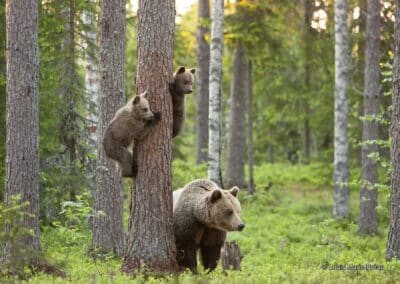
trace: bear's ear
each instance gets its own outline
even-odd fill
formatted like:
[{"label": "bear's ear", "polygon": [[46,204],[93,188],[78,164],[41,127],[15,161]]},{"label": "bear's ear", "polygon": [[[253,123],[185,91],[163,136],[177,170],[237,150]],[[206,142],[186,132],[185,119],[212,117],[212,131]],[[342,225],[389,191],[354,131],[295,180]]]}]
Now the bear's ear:
[{"label": "bear's ear", "polygon": [[235,186],[231,188],[229,192],[235,197],[237,197],[237,195],[240,190],[237,186]]},{"label": "bear's ear", "polygon": [[190,72],[193,74],[195,74],[196,70],[197,69],[193,68],[189,70],[191,71]]},{"label": "bear's ear", "polygon": [[176,72],[176,74],[180,74],[185,72],[186,71],[184,66],[180,66],[180,68],[179,66]]},{"label": "bear's ear", "polygon": [[212,203],[215,202],[222,197],[222,192],[219,190],[217,189],[213,191],[211,195],[210,199]]},{"label": "bear's ear", "polygon": [[148,97],[148,90],[147,90],[141,94],[140,93],[140,97],[142,97],[147,99]]},{"label": "bear's ear", "polygon": [[134,100],[133,101],[133,105],[135,105],[139,103],[140,101],[140,96],[135,96]]}]

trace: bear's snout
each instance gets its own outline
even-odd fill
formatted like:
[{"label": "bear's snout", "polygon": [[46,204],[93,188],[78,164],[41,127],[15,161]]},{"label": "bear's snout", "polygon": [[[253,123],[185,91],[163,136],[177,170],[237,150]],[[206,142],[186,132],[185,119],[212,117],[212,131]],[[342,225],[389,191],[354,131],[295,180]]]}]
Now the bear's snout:
[{"label": "bear's snout", "polygon": [[238,231],[242,231],[244,229],[245,225],[246,224],[240,223],[242,224],[239,224],[237,229]]}]

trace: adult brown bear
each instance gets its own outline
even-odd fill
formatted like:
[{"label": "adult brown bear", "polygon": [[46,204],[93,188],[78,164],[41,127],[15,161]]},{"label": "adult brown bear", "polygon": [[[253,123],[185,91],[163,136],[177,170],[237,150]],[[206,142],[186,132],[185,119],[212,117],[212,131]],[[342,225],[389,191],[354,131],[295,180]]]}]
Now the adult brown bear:
[{"label": "adult brown bear", "polygon": [[214,182],[207,180],[195,180],[187,185],[173,196],[178,199],[174,203],[173,219],[174,223],[174,231],[176,242],[178,263],[181,268],[189,268],[192,272],[197,273],[197,251],[200,249],[202,263],[205,269],[213,270],[217,266],[217,262],[220,257],[221,249],[226,239],[227,232],[232,231],[239,231],[243,230],[245,226],[240,217],[241,206],[237,198],[239,188],[235,186],[229,190],[225,190],[218,187]]}]

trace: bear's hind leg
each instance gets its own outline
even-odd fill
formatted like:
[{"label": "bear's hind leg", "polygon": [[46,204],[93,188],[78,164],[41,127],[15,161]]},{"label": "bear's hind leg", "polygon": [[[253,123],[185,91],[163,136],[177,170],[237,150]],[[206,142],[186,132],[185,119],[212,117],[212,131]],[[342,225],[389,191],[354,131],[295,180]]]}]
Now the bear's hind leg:
[{"label": "bear's hind leg", "polygon": [[124,147],[119,146],[115,148],[114,153],[114,157],[112,157],[113,159],[117,161],[121,172],[122,177],[133,177],[134,173],[133,166],[133,159],[131,153]]}]

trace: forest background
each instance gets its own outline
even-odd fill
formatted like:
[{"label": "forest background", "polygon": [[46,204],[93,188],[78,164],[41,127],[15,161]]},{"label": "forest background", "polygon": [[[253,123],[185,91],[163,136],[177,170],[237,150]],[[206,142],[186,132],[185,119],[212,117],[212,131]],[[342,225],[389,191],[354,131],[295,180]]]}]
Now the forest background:
[{"label": "forest background", "polygon": [[[378,111],[372,118],[379,126],[374,145],[378,146],[371,156],[376,162],[377,180],[373,187],[378,193],[376,211],[377,229],[363,234],[359,229],[360,201],[359,191],[364,185],[362,175],[363,122],[367,119],[364,114],[366,32],[367,24],[367,0],[348,0],[349,60],[348,115],[349,167],[350,176],[346,184],[350,192],[349,214],[343,219],[332,216],[334,184],[334,116],[335,54],[334,1],[288,1],[243,1],[225,1],[224,48],[222,70],[222,172],[224,185],[237,184],[242,188],[243,217],[247,225],[244,232],[231,234],[230,239],[238,242],[244,256],[241,272],[230,272],[226,276],[219,271],[199,276],[209,281],[222,281],[227,276],[232,282],[245,280],[262,281],[328,280],[334,281],[394,281],[399,275],[400,264],[396,261],[387,263],[385,259],[386,241],[389,222],[390,162],[389,128],[391,120],[395,1],[382,1],[380,7],[380,97]],[[40,221],[44,254],[65,271],[71,281],[112,281],[124,283],[129,277],[119,272],[121,260],[110,255],[103,261],[94,261],[86,254],[91,242],[91,221],[99,213],[92,209],[98,138],[96,132],[98,120],[97,93],[99,89],[99,78],[93,75],[99,60],[97,35],[100,10],[98,1],[71,0],[67,1],[41,1],[39,6],[40,94]],[[196,118],[202,110],[196,100],[199,95],[196,89],[186,100],[186,119],[183,133],[173,140],[173,189],[180,188],[193,179],[207,177],[207,154],[198,145],[199,137],[204,135]],[[205,27],[205,40],[210,42],[211,19],[198,20],[198,4],[193,1],[177,11],[174,53],[174,66],[198,67],[199,63],[196,55],[198,26]],[[3,199],[6,171],[6,29],[5,0],[0,0],[0,189],[0,198]],[[125,94],[127,99],[135,95],[135,82],[137,43],[136,3],[126,3],[126,41]],[[376,265],[384,269],[331,271],[337,265]],[[242,123],[235,123],[230,113],[234,105],[240,105]],[[130,181],[125,180],[125,224],[130,198]],[[239,175],[231,167],[229,155],[243,157],[239,164]],[[29,281],[64,281],[40,273]],[[196,277],[185,273],[179,281],[193,281]],[[229,133],[234,128],[239,137]]]}]

